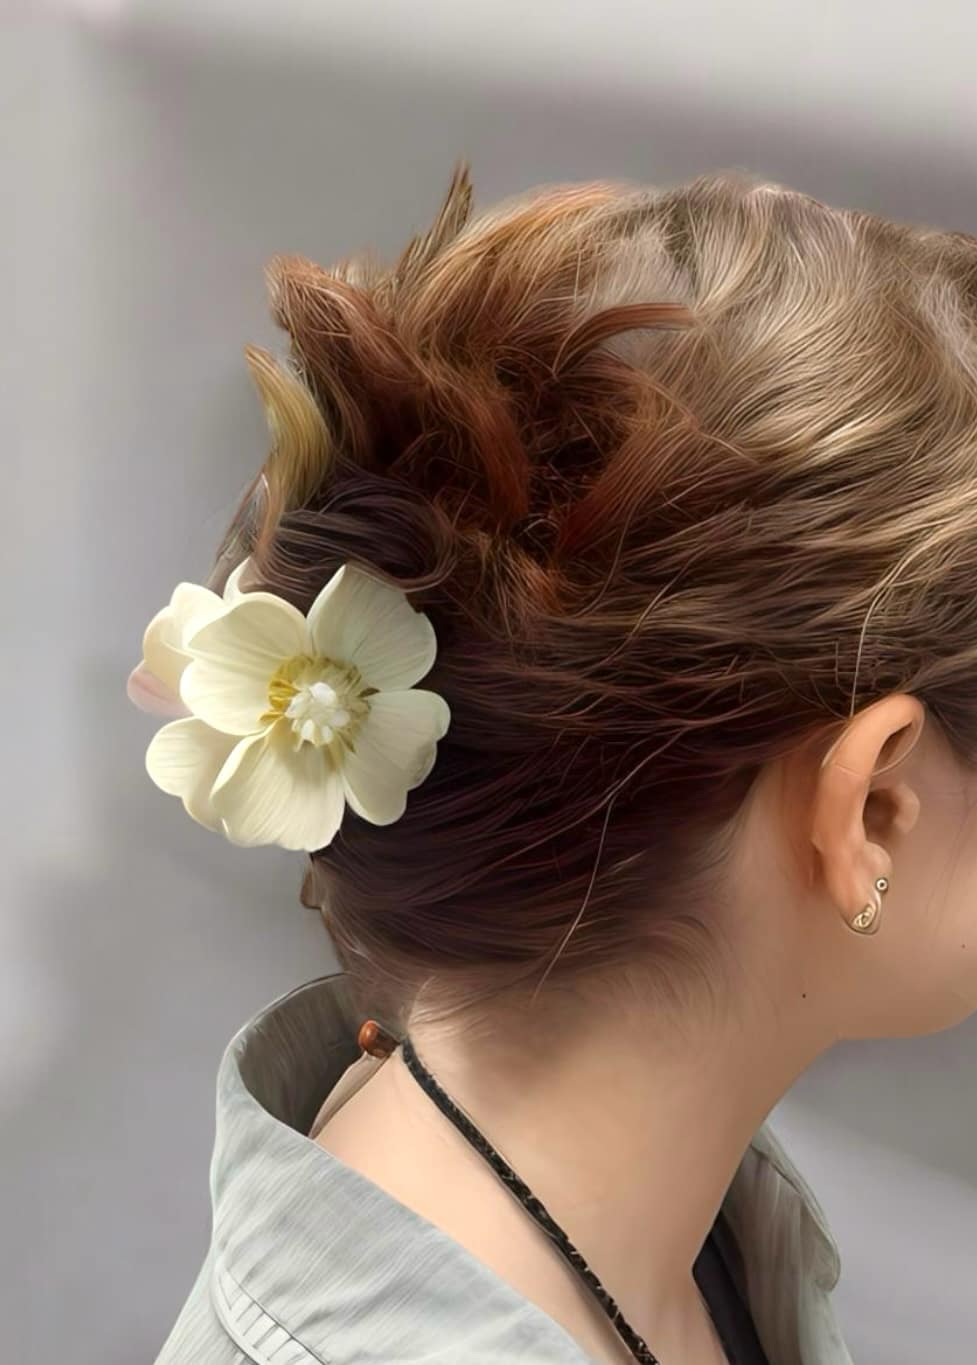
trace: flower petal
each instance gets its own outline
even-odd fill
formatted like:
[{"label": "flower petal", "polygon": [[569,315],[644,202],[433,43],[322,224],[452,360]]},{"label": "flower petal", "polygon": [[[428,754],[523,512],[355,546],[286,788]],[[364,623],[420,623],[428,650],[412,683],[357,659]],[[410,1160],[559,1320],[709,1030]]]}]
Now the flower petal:
[{"label": "flower petal", "polygon": [[272,676],[285,660],[307,651],[308,642],[304,616],[288,602],[269,593],[259,592],[244,594],[217,617],[194,632],[185,643],[193,660],[181,677],[180,694],[186,706],[210,725],[229,734],[248,735],[262,729],[260,718],[268,706],[268,687]]},{"label": "flower petal", "polygon": [[169,691],[178,692],[180,676],[190,660],[183,647],[187,633],[220,613],[224,606],[222,599],[208,589],[195,584],[180,582],[174,590],[169,604],[156,613],[145,630],[142,644],[144,665]]},{"label": "flower petal", "polygon": [[211,830],[221,830],[221,822],[211,803],[210,792],[218,774],[238,740],[233,736],[224,735],[212,729],[195,717],[178,720],[162,727],[153,738],[146,753],[146,769],[155,784],[169,794],[179,796],[191,817]]},{"label": "flower petal", "polygon": [[426,674],[435,662],[437,643],[430,619],[411,605],[403,591],[379,581],[352,565],[343,565],[333,576],[318,595],[308,614],[309,635],[318,654],[356,665],[367,685],[386,690],[409,688]]},{"label": "flower petal", "polygon": [[171,597],[170,608],[178,633],[175,643],[185,649],[187,639],[195,630],[208,621],[213,619],[225,609],[225,604],[221,596],[204,586],[188,582],[181,582],[176,586]]},{"label": "flower petal", "polygon": [[126,691],[130,701],[139,709],[150,714],[172,718],[190,716],[190,711],[181,701],[179,694],[160,681],[147,667],[144,662],[133,669],[127,681]]},{"label": "flower petal", "polygon": [[245,595],[240,586],[241,580],[250,567],[251,557],[246,557],[229,575],[223,589],[223,598],[225,603],[230,604],[235,602]]},{"label": "flower petal", "polygon": [[341,823],[345,804],[342,784],[329,749],[304,742],[297,752],[293,746],[294,732],[289,722],[279,721],[263,733],[239,742],[215,782],[211,798],[224,823],[224,832],[232,843],[248,846],[278,845],[291,850],[314,851],[330,843]]},{"label": "flower petal", "polygon": [[355,751],[343,757],[342,776],[349,805],[361,817],[377,825],[389,824],[400,818],[406,808],[406,793],[421,783],[429,774],[436,758],[436,743],[445,733],[450,722],[450,709],[442,697],[430,691],[412,690],[378,693],[370,699],[370,713],[356,736]]}]

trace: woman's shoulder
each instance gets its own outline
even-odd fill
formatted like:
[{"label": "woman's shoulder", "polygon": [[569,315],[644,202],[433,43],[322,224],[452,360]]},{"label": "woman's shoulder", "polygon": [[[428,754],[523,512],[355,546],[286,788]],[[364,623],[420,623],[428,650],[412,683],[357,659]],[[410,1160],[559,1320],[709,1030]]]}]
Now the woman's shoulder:
[{"label": "woman's shoulder", "polygon": [[155,1361],[155,1365],[189,1365],[193,1362],[205,1362],[209,1365],[250,1365],[251,1357],[239,1347],[222,1322],[216,1309],[212,1286],[214,1271],[213,1246],[208,1251],[189,1294]]}]

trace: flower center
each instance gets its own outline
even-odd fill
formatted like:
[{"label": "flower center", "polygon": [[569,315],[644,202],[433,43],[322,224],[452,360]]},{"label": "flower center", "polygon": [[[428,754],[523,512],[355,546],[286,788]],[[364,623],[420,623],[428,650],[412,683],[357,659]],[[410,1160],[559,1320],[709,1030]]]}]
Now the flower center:
[{"label": "flower center", "polygon": [[306,742],[321,747],[338,741],[351,750],[356,731],[369,710],[368,698],[377,689],[366,687],[356,667],[324,657],[300,655],[287,660],[273,675],[268,686],[269,709],[261,716],[261,724],[269,725],[283,718],[291,722],[294,746],[297,751]]}]

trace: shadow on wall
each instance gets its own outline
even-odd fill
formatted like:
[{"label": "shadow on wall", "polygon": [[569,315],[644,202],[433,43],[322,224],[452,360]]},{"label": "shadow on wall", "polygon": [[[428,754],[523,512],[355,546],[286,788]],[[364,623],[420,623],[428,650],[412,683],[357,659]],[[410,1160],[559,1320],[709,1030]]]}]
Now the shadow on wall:
[{"label": "shadow on wall", "polygon": [[914,146],[889,140],[882,121],[871,144],[855,140],[844,127],[817,129],[787,110],[775,121],[744,108],[657,103],[651,75],[647,100],[588,94],[580,101],[531,89],[456,80],[448,68],[433,77],[397,66],[344,61],[326,48],[290,53],[277,64],[247,47],[179,46],[170,38],[135,31],[118,37],[115,49],[94,48],[93,59],[125,74],[125,97],[152,127],[151,166],[167,168],[179,178],[181,216],[192,215],[205,242],[268,243],[270,251],[303,250],[323,262],[369,241],[394,252],[414,229],[429,222],[459,155],[472,161],[477,206],[536,184],[566,180],[623,178],[649,183],[671,183],[711,170],[740,167],[834,203],[952,229],[977,232],[974,168],[928,141]]}]

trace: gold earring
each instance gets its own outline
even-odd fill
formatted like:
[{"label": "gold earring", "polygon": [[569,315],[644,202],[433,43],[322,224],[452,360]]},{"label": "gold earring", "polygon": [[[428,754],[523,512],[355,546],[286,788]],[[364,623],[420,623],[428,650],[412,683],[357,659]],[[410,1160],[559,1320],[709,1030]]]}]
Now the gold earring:
[{"label": "gold earring", "polygon": [[866,904],[859,913],[854,916],[852,920],[848,922],[851,929],[860,934],[867,935],[874,934],[880,926],[882,905],[881,898],[888,891],[890,883],[888,878],[881,876],[875,880],[874,888],[876,895],[875,900]]}]

